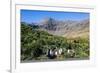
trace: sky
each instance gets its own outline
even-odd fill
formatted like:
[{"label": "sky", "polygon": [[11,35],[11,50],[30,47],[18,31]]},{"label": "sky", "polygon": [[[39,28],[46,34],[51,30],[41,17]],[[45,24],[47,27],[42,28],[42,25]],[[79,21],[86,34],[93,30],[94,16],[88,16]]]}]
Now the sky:
[{"label": "sky", "polygon": [[80,20],[89,19],[90,15],[89,17],[89,13],[77,12],[62,12],[58,11],[60,12],[56,11],[58,12],[54,11],[46,11],[32,10],[21,10],[21,14],[20,12],[21,18],[21,22],[32,23],[37,23],[45,18],[49,18],[47,17],[53,18],[57,20],[64,20],[62,21],[67,20],[80,21]]}]

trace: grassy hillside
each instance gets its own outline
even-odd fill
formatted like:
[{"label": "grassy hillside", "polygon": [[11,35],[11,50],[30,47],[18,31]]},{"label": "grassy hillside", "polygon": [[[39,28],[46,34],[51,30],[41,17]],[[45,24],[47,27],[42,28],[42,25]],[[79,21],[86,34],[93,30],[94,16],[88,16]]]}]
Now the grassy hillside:
[{"label": "grassy hillside", "polygon": [[89,57],[89,39],[85,38],[84,39],[82,38],[78,38],[68,39],[66,36],[66,38],[54,35],[47,32],[39,29],[39,27],[35,25],[33,26],[31,26],[25,23],[21,23],[21,61],[30,60],[42,60],[42,59],[46,60],[49,58],[46,55],[47,50],[49,49],[56,48],[58,49],[62,48],[63,50],[63,54],[59,57],[54,59],[64,59],[62,60],[73,57],[69,54],[67,52],[68,49],[74,49],[75,51],[75,55],[74,53],[73,58],[80,58]]}]

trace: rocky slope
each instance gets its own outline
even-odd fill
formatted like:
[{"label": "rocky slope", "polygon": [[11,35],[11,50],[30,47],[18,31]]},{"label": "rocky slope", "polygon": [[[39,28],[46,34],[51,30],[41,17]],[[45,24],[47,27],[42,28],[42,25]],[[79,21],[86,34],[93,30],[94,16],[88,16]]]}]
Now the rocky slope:
[{"label": "rocky slope", "polygon": [[84,37],[85,38],[89,37],[89,19],[84,20],[80,21],[73,21],[69,20],[63,21],[59,21],[52,18],[45,18],[47,19],[43,19],[42,22],[38,23],[41,25],[39,25],[40,29],[48,32],[51,34],[55,35],[62,36],[69,38]]}]

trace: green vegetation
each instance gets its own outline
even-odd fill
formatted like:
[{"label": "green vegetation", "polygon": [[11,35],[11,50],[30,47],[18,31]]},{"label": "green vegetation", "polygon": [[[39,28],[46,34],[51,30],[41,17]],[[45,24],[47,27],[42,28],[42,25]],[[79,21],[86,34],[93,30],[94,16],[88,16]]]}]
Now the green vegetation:
[{"label": "green vegetation", "polygon": [[[39,29],[39,27],[35,25],[33,26],[27,24],[23,22],[21,24],[21,61],[30,60],[43,60],[48,59],[47,54],[46,54],[49,48],[50,49],[55,48],[59,49],[62,48],[63,50],[63,51],[62,55],[54,59],[59,59],[57,60],[61,59],[63,60],[69,58],[88,58],[89,56],[89,39],[87,38],[80,38],[68,39],[64,37],[58,36],[57,36],[50,34],[47,32]],[[73,49],[75,51],[74,54],[69,54],[67,53],[68,49]]]}]

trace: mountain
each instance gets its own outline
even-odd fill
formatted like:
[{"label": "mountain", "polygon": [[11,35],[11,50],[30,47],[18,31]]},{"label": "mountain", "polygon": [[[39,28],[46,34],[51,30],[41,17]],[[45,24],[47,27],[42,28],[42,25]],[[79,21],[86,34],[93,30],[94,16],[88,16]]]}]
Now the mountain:
[{"label": "mountain", "polygon": [[69,38],[73,38],[82,37],[86,38],[89,37],[89,19],[84,20],[80,21],[74,21],[70,20],[62,21],[56,20],[52,18],[45,18],[47,19],[43,19],[39,24],[40,24],[39,27],[40,29],[48,32],[49,33],[54,35],[61,36]]},{"label": "mountain", "polygon": [[[34,62],[34,61],[38,60],[41,61],[45,60],[49,61],[47,55],[47,51],[55,49],[57,50],[62,48],[63,50],[63,54],[60,56],[54,59],[60,60],[64,60],[70,58],[80,58],[78,59],[83,58],[89,58],[89,40],[87,38],[83,38],[83,37],[87,37],[89,34],[89,21],[87,20],[76,22],[78,21],[61,21],[55,20],[50,18],[50,19],[43,20],[45,21],[41,23],[36,24],[38,23],[28,24],[24,22],[21,22],[21,62],[30,61]],[[74,53],[73,57],[72,56],[72,54],[69,54],[67,53],[68,49],[72,49],[75,50],[75,55]],[[77,37],[81,37],[82,38],[77,38]],[[72,39],[66,39],[68,38],[70,38]],[[73,39],[71,38],[75,38],[76,39]]]}]

